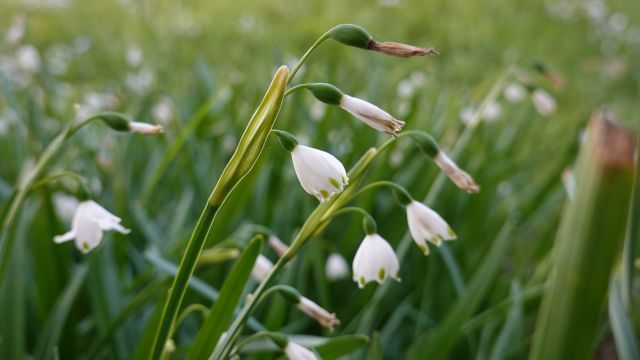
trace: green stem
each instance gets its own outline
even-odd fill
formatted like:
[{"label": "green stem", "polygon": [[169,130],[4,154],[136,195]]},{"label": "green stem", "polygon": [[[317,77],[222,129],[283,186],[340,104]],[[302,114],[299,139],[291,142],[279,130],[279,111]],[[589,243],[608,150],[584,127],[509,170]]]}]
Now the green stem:
[{"label": "green stem", "polygon": [[373,182],[363,187],[357,192],[353,196],[356,197],[367,191],[375,188],[384,187],[388,187],[394,189],[395,189],[408,195],[408,194],[407,190],[403,187],[391,181],[383,180],[379,181]]},{"label": "green stem", "polygon": [[300,59],[298,62],[294,67],[290,73],[288,77],[287,82],[288,83],[292,80],[295,75],[300,68],[308,58],[329,36],[329,32],[327,32],[321,36],[306,52]]},{"label": "green stem", "polygon": [[305,84],[300,84],[292,87],[285,92],[285,97],[302,89],[309,88],[307,87],[311,84],[307,83],[303,83]]},{"label": "green stem", "polygon": [[60,171],[62,172],[55,173],[51,175],[47,176],[33,185],[30,190],[33,191],[51,182],[64,177],[69,177],[75,180],[79,183],[86,181],[81,176],[75,173],[68,171]]}]

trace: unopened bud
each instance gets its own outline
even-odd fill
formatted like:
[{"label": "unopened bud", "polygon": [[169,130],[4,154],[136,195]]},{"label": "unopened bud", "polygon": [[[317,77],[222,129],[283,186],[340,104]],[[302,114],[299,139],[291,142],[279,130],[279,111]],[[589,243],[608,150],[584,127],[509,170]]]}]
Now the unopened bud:
[{"label": "unopened bud", "polygon": [[414,132],[416,133],[411,133],[410,137],[422,151],[432,158],[436,157],[440,151],[436,141],[432,136],[426,133],[422,132]]},{"label": "unopened bud", "polygon": [[289,247],[276,236],[271,234],[268,238],[268,243],[276,253],[279,257],[281,257],[288,251]]},{"label": "unopened bud", "polygon": [[298,142],[295,136],[285,131],[279,130],[272,130],[272,133],[276,135],[278,138],[283,147],[290,152],[291,152],[298,146]]},{"label": "unopened bud", "polygon": [[380,42],[372,40],[369,45],[369,50],[380,52],[389,55],[399,57],[409,57],[431,55],[437,55],[440,53],[432,47],[428,48],[424,48],[416,47],[411,45],[393,42]]},{"label": "unopened bud", "polygon": [[450,179],[455,184],[460,188],[470,193],[476,193],[480,191],[480,187],[469,174],[464,171],[457,166],[447,155],[440,151],[434,159],[435,162],[440,169],[445,172]]},{"label": "unopened bud", "polygon": [[305,87],[310,90],[316,99],[327,104],[334,105],[339,105],[344,94],[336,87],[330,84],[324,83],[312,83],[305,86]]},{"label": "unopened bud", "polygon": [[115,112],[105,112],[94,116],[94,118],[97,118],[103,121],[108,126],[117,131],[123,131],[148,135],[153,135],[164,132],[163,126],[146,123],[130,121],[125,115]]},{"label": "unopened bud", "polygon": [[328,32],[329,37],[336,41],[346,45],[368,50],[380,52],[388,55],[400,57],[406,57],[421,56],[435,54],[439,54],[439,52],[433,48],[421,48],[401,43],[391,42],[381,42],[374,40],[372,36],[363,28],[357,25],[351,24],[342,24],[334,27]]}]

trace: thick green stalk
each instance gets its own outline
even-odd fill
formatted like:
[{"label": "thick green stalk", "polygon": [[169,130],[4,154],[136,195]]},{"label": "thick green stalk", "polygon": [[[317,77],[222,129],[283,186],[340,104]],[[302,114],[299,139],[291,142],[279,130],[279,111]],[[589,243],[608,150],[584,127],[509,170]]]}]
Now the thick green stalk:
[{"label": "thick green stalk", "polygon": [[632,135],[622,129],[602,113],[597,113],[591,121],[587,140],[581,149],[576,170],[578,185],[575,200],[568,204],[562,218],[552,255],[553,267],[543,299],[536,326],[530,359],[558,360],[563,359],[585,359],[590,358],[596,336],[614,262],[619,256],[625,233],[634,177],[634,158],[636,142]]},{"label": "thick green stalk", "polygon": [[277,118],[284,96],[284,92],[287,84],[289,72],[288,67],[282,66],[276,73],[260,105],[254,113],[245,130],[234,153],[222,173],[212,192],[196,226],[191,236],[180,264],[178,272],[170,289],[169,294],[156,335],[150,359],[160,359],[165,345],[176,318],[190,278],[194,271],[208,234],[211,228],[217,212],[233,189],[250,171],[261,154],[269,134]]}]

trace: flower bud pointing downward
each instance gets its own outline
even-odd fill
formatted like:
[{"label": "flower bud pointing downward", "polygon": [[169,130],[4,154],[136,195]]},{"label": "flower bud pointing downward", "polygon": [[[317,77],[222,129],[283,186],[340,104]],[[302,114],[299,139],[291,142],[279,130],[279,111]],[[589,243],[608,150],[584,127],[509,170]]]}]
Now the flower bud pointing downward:
[{"label": "flower bud pointing downward", "polygon": [[105,112],[97,115],[94,117],[100,119],[111,128],[117,131],[124,131],[146,135],[153,135],[164,132],[163,126],[146,123],[130,121],[125,115],[114,112]]},{"label": "flower bud pointing downward", "polygon": [[289,340],[283,350],[288,359],[293,360],[316,360],[318,359],[314,352],[296,343]]},{"label": "flower bud pointing downward", "polygon": [[480,187],[469,174],[464,171],[457,166],[447,155],[440,151],[434,158],[435,162],[440,169],[445,172],[452,182],[453,182],[460,188],[467,191],[469,193],[476,193],[480,191]]},{"label": "flower bud pointing downward", "polygon": [[316,320],[319,324],[327,329],[331,332],[334,332],[334,327],[340,324],[340,320],[337,318],[335,313],[330,313],[325,309],[320,306],[311,300],[303,296],[301,296],[299,301],[297,307],[308,316]]}]

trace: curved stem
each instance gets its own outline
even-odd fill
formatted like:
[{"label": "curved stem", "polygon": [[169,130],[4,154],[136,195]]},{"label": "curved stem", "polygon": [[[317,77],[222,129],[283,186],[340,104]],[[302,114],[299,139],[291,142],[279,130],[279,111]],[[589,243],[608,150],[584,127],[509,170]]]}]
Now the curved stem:
[{"label": "curved stem", "polygon": [[286,91],[284,96],[286,97],[291,94],[296,92],[302,89],[308,88],[310,84],[308,83],[304,83],[292,87],[290,88]]},{"label": "curved stem", "polygon": [[397,190],[409,196],[409,194],[407,190],[403,187],[391,181],[383,180],[379,181],[377,181],[369,184],[363,187],[354,194],[353,197],[356,197],[369,190],[380,187],[389,187]]},{"label": "curved stem", "polygon": [[321,36],[306,52],[300,59],[291,71],[288,77],[287,82],[287,83],[291,81],[297,72],[304,63],[308,58],[329,36],[329,32],[327,32]]},{"label": "curved stem", "polygon": [[62,172],[55,173],[51,175],[47,176],[33,185],[29,191],[33,191],[40,187],[44,186],[48,183],[64,177],[69,177],[75,180],[79,183],[86,181],[81,176],[75,173],[68,171],[60,171]]},{"label": "curved stem", "polygon": [[341,215],[347,213],[359,213],[363,215],[363,217],[375,224],[375,219],[367,212],[363,209],[358,207],[344,207],[332,213],[328,219],[331,219],[339,215]]}]

